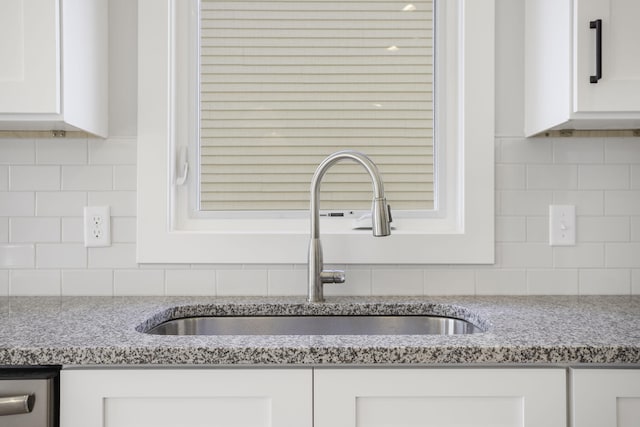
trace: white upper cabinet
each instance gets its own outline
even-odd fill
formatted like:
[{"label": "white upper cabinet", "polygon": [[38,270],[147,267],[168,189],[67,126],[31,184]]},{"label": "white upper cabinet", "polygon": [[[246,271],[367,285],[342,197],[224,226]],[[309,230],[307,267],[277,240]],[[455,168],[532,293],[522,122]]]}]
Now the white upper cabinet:
[{"label": "white upper cabinet", "polygon": [[0,69],[0,130],[80,130],[100,136],[107,136],[108,95],[108,0],[1,0],[0,5],[0,55],[2,62]]},{"label": "white upper cabinet", "polygon": [[640,26],[636,25],[640,14],[640,3],[636,0],[526,0],[525,13],[525,135],[530,136],[549,129],[640,129]]}]

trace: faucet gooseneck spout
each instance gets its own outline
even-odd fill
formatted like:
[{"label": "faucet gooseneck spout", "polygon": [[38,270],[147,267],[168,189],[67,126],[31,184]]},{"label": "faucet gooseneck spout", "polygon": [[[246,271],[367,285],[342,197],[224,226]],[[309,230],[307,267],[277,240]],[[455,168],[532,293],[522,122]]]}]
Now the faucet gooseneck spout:
[{"label": "faucet gooseneck spout", "polygon": [[319,212],[320,184],[324,175],[331,166],[342,160],[351,160],[363,166],[368,173],[372,182],[374,195],[372,205],[372,231],[374,236],[387,236],[391,234],[390,217],[389,209],[384,194],[383,182],[376,165],[365,155],[359,152],[350,150],[345,150],[331,154],[319,164],[312,178],[310,192],[310,209],[311,233],[308,258],[308,302],[320,302],[324,301],[323,288],[323,283],[343,283],[345,279],[344,271],[323,269],[323,255],[320,241]]}]

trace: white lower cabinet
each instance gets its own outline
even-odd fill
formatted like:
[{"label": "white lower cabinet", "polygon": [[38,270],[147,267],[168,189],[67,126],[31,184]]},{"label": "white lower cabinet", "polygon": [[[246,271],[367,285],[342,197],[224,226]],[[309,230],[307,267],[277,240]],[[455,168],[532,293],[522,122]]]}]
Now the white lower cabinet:
[{"label": "white lower cabinet", "polygon": [[602,427],[606,426],[619,427],[640,427],[640,370],[636,369],[572,369],[570,373],[572,393],[572,427]]},{"label": "white lower cabinet", "polygon": [[61,427],[266,427],[289,426],[312,427],[312,371],[307,369],[88,369],[78,370],[63,370],[61,374]]},{"label": "white lower cabinet", "polygon": [[490,427],[566,427],[566,386],[565,371],[560,369],[316,369],[314,376],[314,427]]},{"label": "white lower cabinet", "polygon": [[94,369],[63,370],[61,376],[61,427],[240,427],[312,427],[447,427],[451,426],[480,427],[566,427],[566,382],[564,369],[409,369],[310,368],[306,369]]}]

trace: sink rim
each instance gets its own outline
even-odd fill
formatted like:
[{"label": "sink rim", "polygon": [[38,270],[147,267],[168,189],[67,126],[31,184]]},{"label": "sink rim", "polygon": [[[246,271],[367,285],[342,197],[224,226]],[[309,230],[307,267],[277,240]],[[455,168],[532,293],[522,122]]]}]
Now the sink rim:
[{"label": "sink rim", "polygon": [[426,315],[383,315],[371,314],[369,315],[292,315],[228,316],[200,316],[179,318],[166,321],[147,331],[146,334],[169,336],[309,336],[313,335],[330,336],[350,335],[361,336],[410,335],[467,335],[485,332],[472,323],[462,319],[444,316]]},{"label": "sink rim", "polygon": [[[433,316],[457,319],[470,323],[480,331],[469,335],[476,335],[488,332],[491,328],[490,322],[475,312],[463,306],[452,303],[446,303],[422,301],[388,301],[382,302],[354,301],[325,302],[317,304],[311,304],[304,302],[282,302],[264,301],[258,302],[217,301],[209,303],[177,305],[165,308],[149,316],[134,328],[138,332],[150,336],[149,331],[162,323],[176,319],[192,317],[235,316],[253,317],[260,316],[388,316]],[[193,337],[197,335],[165,335],[162,337]]]}]

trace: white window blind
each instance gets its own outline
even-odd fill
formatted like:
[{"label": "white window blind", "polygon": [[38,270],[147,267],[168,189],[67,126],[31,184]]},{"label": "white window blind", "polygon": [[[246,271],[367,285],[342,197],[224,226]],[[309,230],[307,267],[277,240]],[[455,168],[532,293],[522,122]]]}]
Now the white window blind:
[{"label": "white window blind", "polygon": [[[389,202],[395,210],[433,209],[433,1],[360,0],[232,1],[200,0],[200,209],[205,211],[250,210],[307,210],[309,202],[309,185],[316,166],[330,153],[344,149],[358,150],[370,156],[382,173]],[[371,184],[368,176],[359,165],[347,162],[336,165],[325,176],[321,190],[321,208],[334,210],[370,209]]]}]

